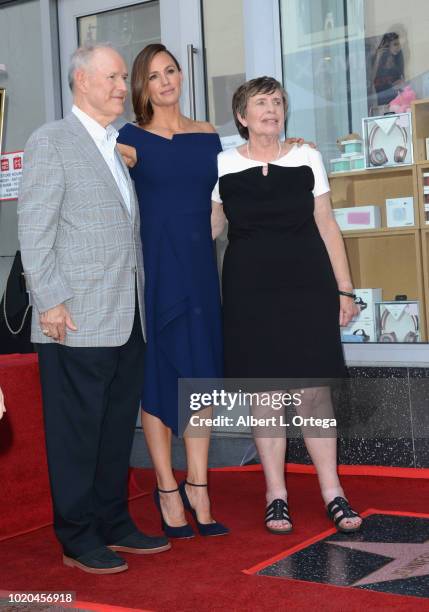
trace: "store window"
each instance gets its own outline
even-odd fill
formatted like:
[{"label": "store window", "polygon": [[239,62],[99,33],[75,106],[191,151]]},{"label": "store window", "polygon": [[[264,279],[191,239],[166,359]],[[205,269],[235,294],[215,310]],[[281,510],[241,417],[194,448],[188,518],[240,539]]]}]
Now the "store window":
[{"label": "store window", "polygon": [[289,133],[298,134],[317,142],[327,163],[337,152],[337,139],[352,132],[361,133],[361,118],[370,115],[381,115],[389,111],[393,101],[406,108],[408,99],[429,97],[429,45],[428,40],[429,14],[427,0],[415,0],[408,5],[398,0],[392,0],[388,3],[377,0],[280,0],[284,81],[290,97]]},{"label": "store window", "polygon": [[[150,1],[133,6],[106,11],[78,18],[78,45],[95,44],[99,42],[109,41],[123,56],[127,65],[131,67],[137,54],[148,44],[161,42],[160,8],[159,1]],[[126,120],[134,121],[134,115],[131,106],[131,96],[127,97],[124,116],[119,120],[118,125]]]},{"label": "store window", "polygon": [[246,79],[244,43],[244,31],[243,0],[202,0],[205,55],[206,67],[207,110],[208,119],[216,128],[221,137],[224,148],[235,146],[241,142],[241,138],[238,136],[232,114],[231,103],[233,93]]},{"label": "store window", "polygon": [[[424,304],[429,291],[429,46],[428,38],[429,16],[427,0],[414,0],[409,4],[396,0],[280,0],[283,76],[290,102],[287,132],[317,143],[330,174],[331,198],[337,222],[342,230],[353,280],[361,307],[360,317],[341,333],[345,342],[413,343],[428,340],[429,308]],[[409,113],[412,107],[415,113],[412,119]]]},{"label": "store window", "polygon": [[[5,90],[5,100],[2,153],[14,152],[22,150],[30,134],[46,120],[44,59],[43,48],[42,29],[39,0],[30,0],[24,3],[14,3],[0,7],[0,88]],[[0,198],[0,297],[3,291],[15,253],[19,249],[17,225],[16,201]]]}]

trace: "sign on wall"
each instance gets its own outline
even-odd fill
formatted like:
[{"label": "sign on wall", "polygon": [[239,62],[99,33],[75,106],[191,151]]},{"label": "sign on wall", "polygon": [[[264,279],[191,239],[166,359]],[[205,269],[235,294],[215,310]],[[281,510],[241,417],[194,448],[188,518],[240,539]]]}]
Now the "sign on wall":
[{"label": "sign on wall", "polygon": [[15,151],[17,152],[6,153],[0,156],[0,202],[3,201],[14,200],[18,198],[19,185],[21,179],[23,163],[23,151]]}]

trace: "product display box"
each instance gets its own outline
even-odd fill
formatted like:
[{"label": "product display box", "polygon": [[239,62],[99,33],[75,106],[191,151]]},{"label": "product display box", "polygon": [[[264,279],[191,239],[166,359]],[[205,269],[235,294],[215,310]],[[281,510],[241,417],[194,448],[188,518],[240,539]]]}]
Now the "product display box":
[{"label": "product display box", "polygon": [[341,141],[341,145],[343,149],[343,155],[358,154],[362,153],[362,144],[363,146],[362,140],[352,139],[350,140],[345,140]]},{"label": "product display box", "polygon": [[377,342],[377,331],[375,309],[375,305],[382,300],[382,288],[361,288],[353,290],[357,298],[356,301],[360,308],[360,312],[351,322],[347,327],[341,328],[342,342]]},{"label": "product display box", "polygon": [[334,209],[335,218],[341,230],[351,230],[372,229],[381,228],[381,223],[380,206],[368,205],[366,206],[360,206]]},{"label": "product display box", "polygon": [[414,217],[414,197],[405,197],[403,198],[394,198],[386,199],[386,217],[387,227],[395,227],[414,226],[415,222]]},{"label": "product display box", "polygon": [[376,117],[362,118],[362,129],[364,140],[364,145],[365,165],[367,169],[374,168],[413,164],[412,130],[411,113],[401,113]]},{"label": "product display box", "polygon": [[354,343],[359,342],[377,342],[377,330],[375,320],[372,321],[353,321],[346,327],[341,329],[341,338],[343,343],[352,342]]},{"label": "product display box", "polygon": [[424,209],[424,213],[425,223],[429,225],[429,173],[423,173],[423,189]]},{"label": "product display box", "polygon": [[344,153],[340,158],[330,159],[331,166],[331,170],[333,173],[353,171],[354,170],[361,170],[365,168],[365,158],[363,154],[357,153]]},{"label": "product display box", "polygon": [[418,301],[384,301],[375,304],[377,335],[378,342],[387,343],[393,343],[402,342],[409,343],[418,342],[420,338],[419,325],[419,305]]},{"label": "product display box", "polygon": [[363,144],[363,140],[352,139],[354,140],[344,140],[340,142],[342,152],[340,158],[330,159],[331,169],[331,173],[347,172],[357,170],[361,170],[365,168],[365,157],[362,152]]}]

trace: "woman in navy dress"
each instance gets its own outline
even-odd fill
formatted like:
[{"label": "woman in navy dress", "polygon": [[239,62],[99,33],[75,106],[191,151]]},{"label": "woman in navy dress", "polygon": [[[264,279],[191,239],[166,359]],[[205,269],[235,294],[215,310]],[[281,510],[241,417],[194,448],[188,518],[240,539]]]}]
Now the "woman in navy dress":
[{"label": "woman in navy dress", "polygon": [[145,297],[147,324],[147,347],[142,402],[142,425],[156,473],[158,487],[154,495],[165,533],[171,537],[192,537],[195,533],[185,519],[184,508],[192,512],[201,535],[222,535],[228,532],[227,528],[212,519],[207,488],[207,476],[209,436],[184,436],[188,466],[187,479],[177,486],[171,463],[171,433],[178,435],[180,427],[178,412],[178,379],[183,378],[217,378],[222,376],[222,339],[219,283],[211,233],[211,192],[217,180],[217,155],[221,150],[220,140],[211,124],[191,120],[181,114],[179,106],[182,78],[180,66],[172,54],[161,44],[150,44],[141,51],[134,62],[131,79],[133,105],[136,118],[136,124],[127,124],[121,129],[118,141],[121,152],[127,160],[137,193],[141,215],[141,230],[146,278]]}]

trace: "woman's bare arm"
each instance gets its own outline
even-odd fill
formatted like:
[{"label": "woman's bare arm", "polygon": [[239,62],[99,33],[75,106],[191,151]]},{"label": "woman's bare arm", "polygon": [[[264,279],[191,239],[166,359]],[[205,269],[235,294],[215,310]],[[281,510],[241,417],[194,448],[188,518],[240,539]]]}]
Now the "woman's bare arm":
[{"label": "woman's bare arm", "polygon": [[[330,200],[330,192],[315,197],[315,220],[322,238],[325,244],[339,289],[341,291],[351,292],[353,288],[347,257],[343,240],[341,233],[332,211]],[[352,318],[358,314],[359,310],[352,299],[348,297],[340,295],[340,325],[345,326],[350,322]]]},{"label": "woman's bare arm", "polygon": [[136,149],[129,145],[118,143],[117,146],[120,153],[123,159],[125,164],[130,168],[134,167],[137,162],[137,156]]}]

